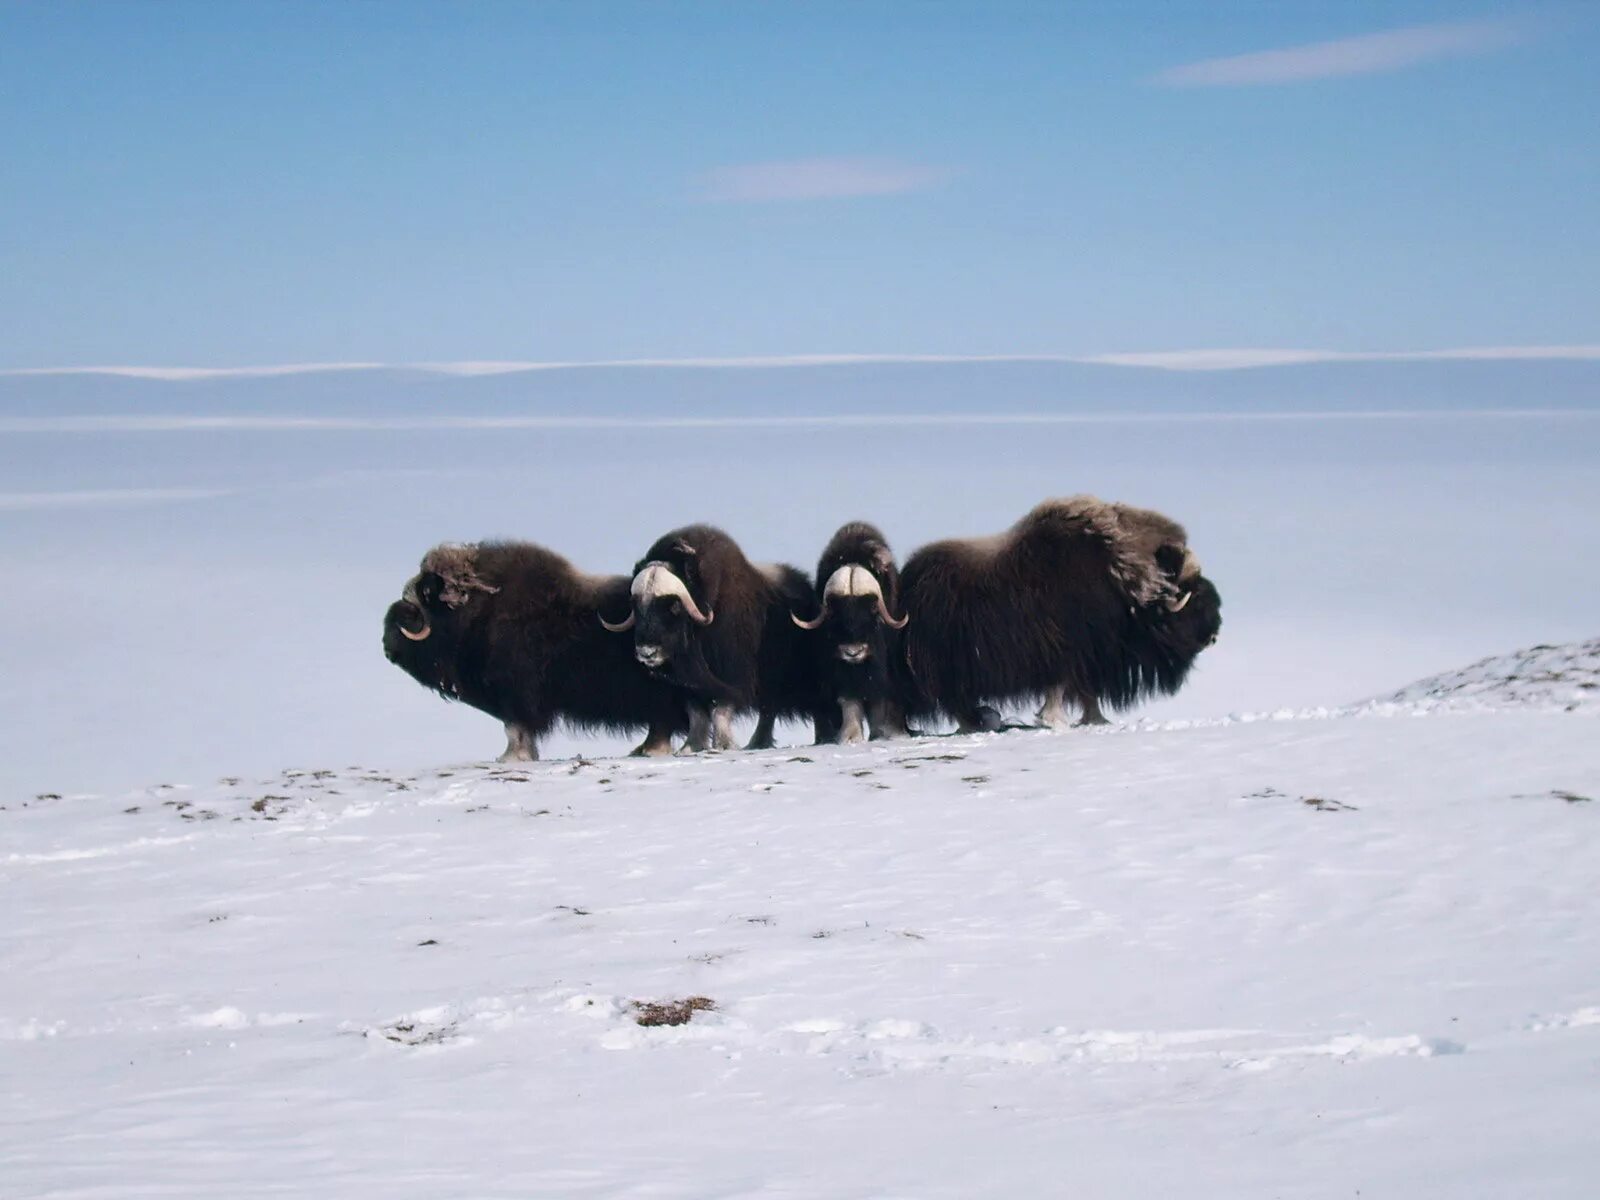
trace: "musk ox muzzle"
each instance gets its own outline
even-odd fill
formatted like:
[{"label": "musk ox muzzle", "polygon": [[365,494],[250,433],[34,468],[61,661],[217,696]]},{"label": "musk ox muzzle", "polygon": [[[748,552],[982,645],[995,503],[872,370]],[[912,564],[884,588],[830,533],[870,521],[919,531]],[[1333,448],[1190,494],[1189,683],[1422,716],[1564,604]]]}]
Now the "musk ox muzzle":
[{"label": "musk ox muzzle", "polygon": [[834,571],[825,584],[822,607],[817,618],[807,621],[792,613],[791,618],[795,625],[806,630],[817,630],[828,619],[830,601],[836,597],[867,598],[875,600],[878,617],[883,624],[895,630],[904,629],[909,620],[909,614],[896,619],[889,613],[879,582],[869,569],[857,564],[847,564]]}]

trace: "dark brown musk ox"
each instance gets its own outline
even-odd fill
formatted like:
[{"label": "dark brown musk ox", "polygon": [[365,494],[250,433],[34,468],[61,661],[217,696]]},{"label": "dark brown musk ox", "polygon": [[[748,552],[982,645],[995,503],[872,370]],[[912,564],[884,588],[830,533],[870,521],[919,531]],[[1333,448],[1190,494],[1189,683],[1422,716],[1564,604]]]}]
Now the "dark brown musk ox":
[{"label": "dark brown musk ox", "polygon": [[728,533],[700,524],[682,527],[659,538],[636,565],[631,587],[631,610],[624,619],[602,622],[613,635],[632,631],[631,649],[644,668],[679,690],[689,710],[688,750],[734,749],[732,721],[737,712],[756,710],[760,719],[747,749],[771,748],[775,720],[790,717],[816,718],[821,695],[804,633],[791,621],[791,611],[809,612],[814,606],[810,581],[792,565],[752,565]]},{"label": "dark brown musk ox", "polygon": [[837,531],[819,558],[814,584],[819,613],[809,620],[793,614],[794,624],[812,634],[813,650],[826,702],[817,717],[817,742],[857,743],[864,740],[868,727],[874,739],[906,735],[903,709],[893,665],[900,654],[901,634],[910,618],[895,615],[899,602],[899,575],[889,543],[877,528],[865,522],[848,522]]},{"label": "dark brown musk ox", "polygon": [[1176,693],[1200,652],[1215,641],[1221,624],[1219,594],[1189,549],[1184,527],[1160,514],[1087,496],[1042,502],[1005,533],[993,537],[940,541],[919,549],[905,562],[900,579],[901,603],[913,619],[903,636],[906,709],[914,715],[947,714],[964,731],[998,727],[998,715],[988,704],[1041,699],[1040,722],[1053,727],[1065,724],[1068,704],[1081,709],[1081,724],[1104,723],[1102,705],[1124,709],[1151,695]]},{"label": "dark brown musk ox", "polygon": [[633,754],[670,755],[673,735],[688,729],[682,699],[640,667],[629,650],[599,628],[596,613],[628,604],[630,577],[588,576],[548,549],[519,541],[440,545],[429,551],[385,616],[383,642],[386,657],[440,696],[468,704],[505,723],[508,745],[500,761],[532,761],[538,758],[537,742],[559,721],[575,729],[628,733],[646,728],[646,738]]}]

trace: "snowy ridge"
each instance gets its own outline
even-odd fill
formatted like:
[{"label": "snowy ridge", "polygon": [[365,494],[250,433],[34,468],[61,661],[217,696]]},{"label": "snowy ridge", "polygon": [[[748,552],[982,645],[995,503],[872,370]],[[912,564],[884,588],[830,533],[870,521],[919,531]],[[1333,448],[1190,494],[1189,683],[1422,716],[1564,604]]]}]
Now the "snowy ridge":
[{"label": "snowy ridge", "polygon": [[1600,1054],[1599,770],[1586,723],[1535,711],[1440,712],[1420,720],[1245,720],[1185,728],[1026,732],[719,756],[452,766],[417,772],[335,767],[98,797],[5,797],[0,805],[0,1040],[9,1070],[0,1091],[0,1155],[8,1196],[215,1196],[956,1197],[1054,1195],[1068,1178],[1087,1196],[1587,1195],[1600,1158],[1592,1133],[1600,1106],[1587,1066]]},{"label": "snowy ridge", "polygon": [[1487,658],[1462,669],[1429,677],[1362,707],[1370,710],[1464,711],[1522,708],[1575,712],[1600,713],[1600,638],[1562,645],[1539,645],[1504,655]]}]

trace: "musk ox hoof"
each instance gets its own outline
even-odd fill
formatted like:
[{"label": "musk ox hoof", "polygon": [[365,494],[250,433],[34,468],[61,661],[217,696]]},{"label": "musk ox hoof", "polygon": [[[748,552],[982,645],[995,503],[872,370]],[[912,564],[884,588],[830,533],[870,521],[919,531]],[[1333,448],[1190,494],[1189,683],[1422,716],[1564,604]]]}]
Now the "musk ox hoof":
[{"label": "musk ox hoof", "polygon": [[1079,728],[1101,726],[1105,726],[1111,723],[1107,718],[1099,714],[1093,715],[1085,715],[1075,722],[1072,727]]},{"label": "musk ox hoof", "polygon": [[672,756],[675,751],[670,741],[662,743],[647,741],[629,752],[629,757],[659,757]]}]

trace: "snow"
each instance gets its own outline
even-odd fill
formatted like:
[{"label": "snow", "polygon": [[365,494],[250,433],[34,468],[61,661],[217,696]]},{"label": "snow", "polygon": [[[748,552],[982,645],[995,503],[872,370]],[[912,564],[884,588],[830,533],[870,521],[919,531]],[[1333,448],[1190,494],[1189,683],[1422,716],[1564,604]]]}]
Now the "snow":
[{"label": "snow", "polygon": [[1515,705],[1591,712],[1600,711],[1600,638],[1581,643],[1555,646],[1539,645],[1515,653],[1487,658],[1464,669],[1424,679],[1377,703],[1427,711],[1442,710],[1459,711]]},{"label": "snow", "polygon": [[[1592,678],[1600,642],[1513,655],[1407,689],[1385,703],[1313,716],[997,734],[662,760],[590,759],[399,770],[333,766],[120,793],[5,799],[0,867],[0,1189],[9,1197],[748,1197],[1219,1196],[1589,1197],[1600,1168],[1600,855],[1600,757],[1588,711],[1566,712],[1567,687]],[[639,1025],[640,1004],[709,1000],[679,1025]]]}]

